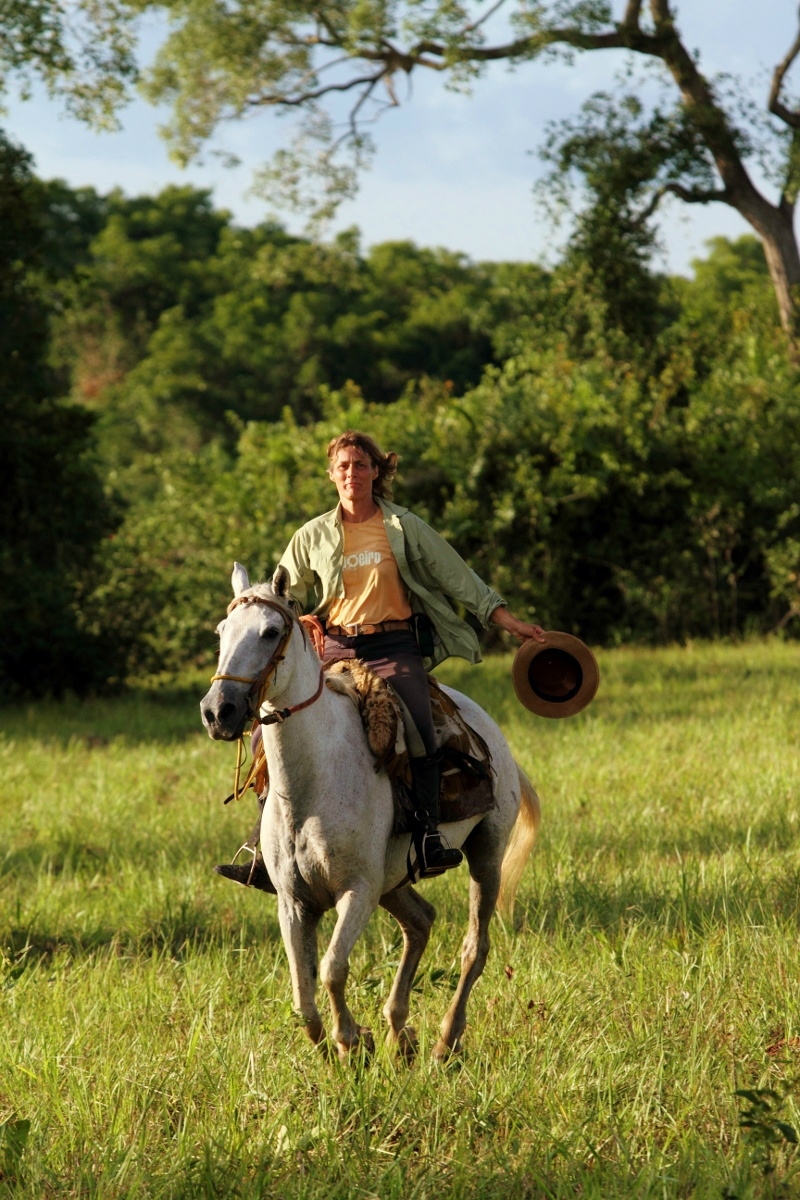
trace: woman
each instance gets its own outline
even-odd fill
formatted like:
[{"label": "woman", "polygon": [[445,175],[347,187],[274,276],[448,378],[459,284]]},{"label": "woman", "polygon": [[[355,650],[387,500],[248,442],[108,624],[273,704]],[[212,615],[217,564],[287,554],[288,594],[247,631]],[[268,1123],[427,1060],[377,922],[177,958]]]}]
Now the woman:
[{"label": "woman", "polygon": [[[398,455],[384,452],[370,436],[350,430],[333,439],[328,446],[329,476],[339,493],[339,506],[300,527],[280,561],[289,571],[291,598],[302,612],[311,606],[324,631],[323,661],[351,657],[361,659],[394,687],[410,717],[409,742],[420,875],[436,875],[462,862],[462,853],[445,845],[438,830],[440,770],[426,670],[452,654],[480,662],[478,639],[472,629],[453,612],[451,599],[462,604],[485,625],[496,624],[519,639],[546,640],[542,629],[513,617],[501,597],[480,580],[451,546],[409,510],[390,501]],[[266,869],[249,865],[215,868],[227,877],[264,888]]]}]

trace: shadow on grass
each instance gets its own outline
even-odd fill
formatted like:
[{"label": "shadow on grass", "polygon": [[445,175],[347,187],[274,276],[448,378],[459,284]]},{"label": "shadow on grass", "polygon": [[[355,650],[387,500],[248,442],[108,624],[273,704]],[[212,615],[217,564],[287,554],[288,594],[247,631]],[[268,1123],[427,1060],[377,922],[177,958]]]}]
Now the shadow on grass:
[{"label": "shadow on grass", "polygon": [[695,824],[678,825],[674,814],[662,823],[651,817],[649,834],[643,834],[641,827],[633,826],[623,831],[599,824],[588,824],[581,830],[579,814],[570,841],[571,852],[575,859],[590,861],[598,856],[611,858],[619,864],[635,865],[646,856],[651,862],[654,856],[669,862],[677,858],[698,857],[714,860],[727,855],[748,855],[756,851],[782,854],[800,849],[800,828],[783,814],[763,811],[752,821],[745,812],[738,821],[726,816],[706,814]]},{"label": "shadow on grass", "polygon": [[569,930],[592,930],[616,936],[631,926],[664,934],[707,936],[734,926],[747,928],[774,927],[776,923],[797,926],[800,922],[800,869],[788,866],[765,881],[754,875],[737,874],[735,878],[704,881],[699,871],[676,868],[672,879],[656,881],[635,875],[608,882],[597,878],[575,876],[565,882],[546,881],[534,899],[521,898],[515,927],[518,931],[525,926],[547,934],[562,933]]},{"label": "shadow on grass", "polygon": [[46,700],[2,708],[3,734],[8,739],[33,740],[42,744],[65,747],[71,743],[82,742],[90,749],[100,749],[116,739],[123,739],[127,744],[166,743],[208,737],[201,723],[199,707],[208,683],[198,685],[132,689],[113,697],[67,698],[60,701]]},{"label": "shadow on grass", "polygon": [[48,922],[35,918],[29,926],[11,925],[0,944],[10,963],[5,978],[16,978],[31,967],[50,965],[53,960],[64,956],[77,959],[103,954],[141,959],[155,957],[178,961],[217,951],[226,952],[233,946],[258,946],[266,941],[280,943],[280,933],[274,901],[270,904],[266,896],[256,893],[262,903],[254,902],[252,913],[244,916],[237,912],[234,934],[229,922],[220,918],[220,913],[185,900],[165,906],[165,911],[149,924],[140,921],[139,927],[116,927],[107,920],[98,921],[94,926],[80,929],[59,923],[56,929]]},{"label": "shadow on grass", "polygon": [[[7,933],[0,933],[0,945],[13,957],[25,950],[26,959],[41,960],[65,951],[73,955],[89,955],[111,948],[118,954],[182,956],[229,945],[234,927],[237,935],[252,943],[281,939],[274,898],[254,889],[248,891],[214,874],[212,867],[221,858],[205,839],[186,836],[163,849],[154,860],[152,841],[114,838],[114,831],[105,831],[107,843],[86,843],[65,835],[8,852],[0,867],[0,910],[5,899],[6,914],[16,914]],[[57,897],[64,891],[63,916],[55,911],[50,885]],[[74,925],[73,909],[82,917],[80,929]],[[118,924],[109,912],[121,914]]]},{"label": "shadow on grass", "polygon": [[150,880],[160,873],[175,883],[167,890],[174,890],[185,874],[199,864],[207,865],[209,872],[224,853],[221,846],[238,845],[252,826],[252,822],[244,818],[236,828],[243,838],[233,838],[230,828],[220,826],[219,840],[210,841],[208,835],[178,830],[156,843],[151,830],[143,828],[140,833],[114,822],[92,831],[95,835],[90,840],[73,831],[42,832],[25,845],[8,850],[0,860],[0,883],[11,881],[27,885],[42,875],[58,878],[65,876],[86,882],[105,878],[112,885],[120,872],[139,871]]}]

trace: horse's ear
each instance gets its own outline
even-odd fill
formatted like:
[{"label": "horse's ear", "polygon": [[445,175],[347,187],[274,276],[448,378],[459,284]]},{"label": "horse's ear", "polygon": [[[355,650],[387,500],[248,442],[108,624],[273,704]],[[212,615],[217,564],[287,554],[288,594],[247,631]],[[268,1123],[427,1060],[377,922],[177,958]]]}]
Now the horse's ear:
[{"label": "horse's ear", "polygon": [[247,571],[240,563],[235,561],[231,579],[234,596],[237,597],[250,588],[250,583]]},{"label": "horse's ear", "polygon": [[281,598],[287,598],[289,590],[290,578],[287,568],[280,563],[275,571],[272,581],[272,588],[275,594]]}]

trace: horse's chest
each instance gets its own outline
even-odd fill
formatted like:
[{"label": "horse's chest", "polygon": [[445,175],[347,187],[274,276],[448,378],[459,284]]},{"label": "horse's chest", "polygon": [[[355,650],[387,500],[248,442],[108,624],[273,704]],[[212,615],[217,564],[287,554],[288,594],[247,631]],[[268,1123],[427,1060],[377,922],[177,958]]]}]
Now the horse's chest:
[{"label": "horse's chest", "polygon": [[[391,826],[391,795],[387,781],[385,797],[380,787],[370,797],[360,796],[352,780],[349,787],[339,787],[315,798],[314,811],[305,814],[284,811],[283,806],[268,800],[264,813],[262,832],[263,852],[273,878],[284,878],[287,886],[291,886],[291,877],[299,878],[314,889],[323,888],[335,894],[347,888],[355,877],[383,876],[386,846]],[[373,772],[370,781],[374,789],[379,780]]]}]

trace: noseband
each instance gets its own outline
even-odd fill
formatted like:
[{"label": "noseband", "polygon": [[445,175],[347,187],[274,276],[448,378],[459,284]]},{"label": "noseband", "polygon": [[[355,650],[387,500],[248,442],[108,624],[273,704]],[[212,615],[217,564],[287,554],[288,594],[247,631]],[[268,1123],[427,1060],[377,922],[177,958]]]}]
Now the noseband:
[{"label": "noseband", "polygon": [[314,695],[304,701],[280,710],[275,709],[265,716],[258,715],[264,700],[266,691],[279,665],[285,659],[285,650],[292,632],[294,621],[283,606],[274,601],[254,595],[244,595],[234,599],[229,605],[227,611],[228,615],[240,604],[259,604],[272,609],[284,618],[289,617],[289,623],[274,654],[269,659],[264,669],[254,678],[236,676],[225,674],[215,674],[210,681],[232,681],[251,685],[247,696],[257,695],[255,706],[255,719],[262,725],[281,723],[290,716],[314,703],[321,695],[324,677],[321,665],[318,687]]}]

